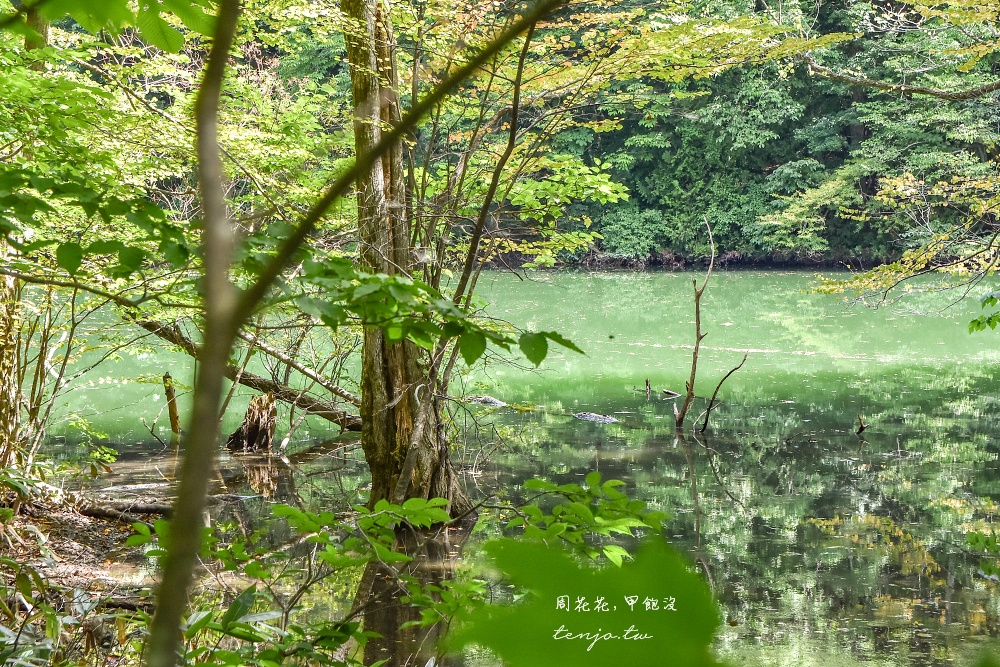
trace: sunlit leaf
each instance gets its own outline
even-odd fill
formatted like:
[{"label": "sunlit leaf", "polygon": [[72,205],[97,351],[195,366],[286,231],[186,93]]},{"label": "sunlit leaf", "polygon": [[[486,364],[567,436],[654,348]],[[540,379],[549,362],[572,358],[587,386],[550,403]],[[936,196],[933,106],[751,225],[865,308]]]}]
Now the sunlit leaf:
[{"label": "sunlit leaf", "polygon": [[516,585],[531,592],[520,605],[489,605],[471,613],[449,649],[475,642],[496,652],[508,667],[605,667],[609,665],[682,665],[686,667],[713,667],[717,665],[709,647],[721,619],[706,583],[684,563],[680,557],[660,540],[649,540],[630,563],[598,569],[582,566],[565,552],[542,544],[500,540],[485,546],[496,567]]},{"label": "sunlit leaf", "polygon": [[140,9],[137,15],[137,23],[143,37],[153,45],[172,53],[176,53],[183,47],[184,39],[180,32],[169,25],[160,15],[160,7],[157,3],[152,5],[144,4]]},{"label": "sunlit leaf", "polygon": [[82,263],[83,251],[80,243],[70,242],[61,244],[56,251],[56,259],[58,265],[74,276]]},{"label": "sunlit leaf", "polygon": [[536,367],[545,359],[548,349],[547,336],[543,333],[535,333],[525,332],[519,337],[518,346],[525,355]]}]

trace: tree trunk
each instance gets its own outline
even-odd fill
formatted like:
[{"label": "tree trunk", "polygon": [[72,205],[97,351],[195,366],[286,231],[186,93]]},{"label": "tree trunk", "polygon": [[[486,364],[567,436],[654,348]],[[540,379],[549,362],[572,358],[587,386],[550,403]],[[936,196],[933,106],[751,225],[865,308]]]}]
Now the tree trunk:
[{"label": "tree trunk", "polygon": [[[20,431],[21,390],[18,348],[19,324],[18,312],[19,308],[20,286],[15,278],[8,276],[0,276],[0,469],[14,464],[19,441]],[[48,21],[35,10],[27,9],[26,14],[27,26],[37,32],[37,36],[25,37],[24,48],[28,51],[46,47],[48,40]],[[4,239],[0,239],[0,263],[4,263],[11,251]],[[45,69],[44,61],[40,60],[29,66],[32,71],[41,72]],[[30,157],[30,150],[26,150],[25,155]]]},{"label": "tree trunk", "polygon": [[[411,497],[447,497],[450,501],[453,516],[465,512],[470,506],[451,466],[434,385],[420,359],[420,349],[408,341],[389,341],[380,327],[366,327],[364,333],[361,388],[362,445],[372,476],[370,506],[382,498],[398,502]],[[360,155],[370,152],[380,139],[382,126],[393,126],[400,121],[394,35],[387,7],[379,0],[343,0],[342,9],[354,25],[346,36],[348,57],[351,67],[356,153]],[[361,266],[369,272],[410,275],[410,226],[405,214],[405,190],[402,146],[398,143],[357,180],[358,216]]]},{"label": "tree trunk", "polygon": [[[20,429],[20,416],[21,394],[19,381],[18,336],[18,285],[14,278],[0,275],[0,468],[4,468],[14,463]],[[5,261],[6,253],[6,244],[0,241],[0,262]]]},{"label": "tree trunk", "polygon": [[243,421],[240,427],[230,435],[227,441],[227,447],[230,451],[246,453],[253,452],[271,452],[277,416],[276,400],[273,394],[269,392],[253,397],[250,402]]}]

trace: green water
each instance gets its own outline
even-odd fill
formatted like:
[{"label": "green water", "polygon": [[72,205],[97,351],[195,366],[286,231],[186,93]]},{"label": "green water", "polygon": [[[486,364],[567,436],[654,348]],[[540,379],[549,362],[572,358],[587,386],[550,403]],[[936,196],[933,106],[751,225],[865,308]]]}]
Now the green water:
[{"label": "green water", "polygon": [[[1000,631],[1000,593],[979,571],[979,557],[964,546],[968,529],[990,529],[1000,491],[997,335],[968,335],[967,322],[979,314],[974,298],[953,305],[956,294],[917,294],[876,310],[807,292],[812,274],[780,272],[716,273],[703,300],[703,332],[695,403],[684,439],[674,437],[673,405],[659,390],[682,391],[689,372],[694,331],[690,274],[537,274],[529,281],[492,273],[479,281],[488,314],[534,330],[559,330],[587,352],[585,356],[557,348],[537,371],[521,357],[464,372],[455,391],[496,396],[518,407],[491,409],[455,403],[456,460],[474,497],[497,493],[518,501],[523,480],[538,475],[557,481],[578,481],[590,470],[627,481],[629,493],[672,515],[667,533],[711,581],[726,619],[717,647],[737,665],[962,665]],[[162,390],[155,385],[121,381],[171,368],[174,377],[190,378],[190,364],[183,358],[151,350],[146,358],[127,357],[98,371],[105,381],[67,396],[67,410],[84,408],[123,455],[108,483],[169,479],[170,455],[143,428],[163,408]],[[234,491],[278,496],[292,488],[306,503],[329,510],[364,498],[366,480],[358,452],[320,453],[299,462],[266,494],[256,472]],[[718,380],[747,353],[747,362],[720,390],[721,403],[704,435],[690,433]],[[574,420],[572,412],[612,413],[622,423],[606,425]],[[328,436],[330,431],[320,422],[297,436],[304,444]],[[862,440],[855,433],[859,413],[869,425]],[[238,471],[241,464],[224,458],[223,470]],[[259,496],[252,505],[265,514],[268,503]],[[246,398],[235,400],[232,412],[241,413]],[[647,377],[655,391],[648,400],[644,390]]]},{"label": "green water", "polygon": [[[741,272],[715,275],[703,300],[703,332],[693,420],[701,413],[718,380],[749,351],[747,362],[719,392],[723,401],[706,432],[675,439],[672,402],[657,395],[662,387],[682,392],[689,372],[694,331],[691,274],[548,274],[528,283],[497,275],[484,283],[484,297],[494,303],[490,313],[534,329],[566,332],[588,355],[559,352],[537,372],[507,367],[467,374],[469,393],[489,393],[509,402],[536,405],[536,411],[479,411],[476,420],[492,420],[492,438],[484,426],[472,429],[476,446],[494,446],[496,483],[504,487],[534,473],[569,482],[593,469],[628,482],[636,495],[673,515],[668,532],[710,578],[727,617],[718,648],[739,665],[928,665],[962,663],[999,630],[1000,600],[994,585],[977,573],[979,559],[964,546],[969,528],[989,529],[1000,487],[997,458],[997,338],[967,334],[967,322],[978,314],[973,299],[953,306],[954,294],[916,294],[878,311],[806,292],[812,277],[801,273]],[[569,417],[580,410],[615,415],[623,423],[603,426]],[[869,425],[862,440],[855,433],[859,413]],[[648,401],[643,388],[647,377],[656,392]]]},{"label": "green water", "polygon": [[[957,293],[914,294],[877,310],[806,291],[813,283],[813,274],[781,272],[716,273],[702,300],[702,329],[706,333],[699,362],[701,383],[710,392],[717,380],[749,351],[748,364],[727,383],[727,389],[740,395],[753,391],[796,392],[802,387],[826,385],[827,392],[843,388],[828,385],[838,375],[848,384],[884,376],[888,369],[937,368],[969,365],[979,367],[1000,359],[994,339],[967,335],[968,321],[980,313],[973,298],[952,306]],[[585,356],[557,349],[535,376],[504,368],[472,374],[473,381],[484,381],[522,401],[525,389],[540,398],[569,396],[611,401],[617,387],[641,387],[647,377],[655,387],[681,391],[689,372],[694,333],[692,274],[678,273],[638,274],[616,273],[582,274],[550,273],[523,282],[499,273],[480,281],[480,295],[492,305],[487,312],[529,329],[562,331],[587,352]],[[923,387],[897,386],[898,392],[909,392]]]}]

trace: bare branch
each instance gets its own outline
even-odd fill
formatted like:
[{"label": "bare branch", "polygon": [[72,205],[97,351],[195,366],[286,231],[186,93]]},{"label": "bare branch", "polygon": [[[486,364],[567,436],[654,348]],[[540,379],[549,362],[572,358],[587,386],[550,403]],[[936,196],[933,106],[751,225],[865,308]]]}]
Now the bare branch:
[{"label": "bare branch", "polygon": [[719,391],[724,382],[733,374],[743,366],[749,356],[747,351],[739,364],[724,375],[717,385],[713,393],[705,412],[704,419],[700,432],[704,433],[707,427],[709,417],[716,404],[716,399]]},{"label": "bare branch", "polygon": [[520,55],[514,85],[509,126],[508,141],[504,151],[495,165],[489,187],[481,206],[466,256],[462,274],[452,300],[457,304],[461,302],[473,270],[486,221],[496,193],[503,170],[514,150],[517,139],[517,126],[520,107],[521,83],[525,63],[534,30],[534,24],[528,30]]},{"label": "bare branch", "polygon": [[[277,399],[300,408],[311,414],[315,415],[337,424],[346,430],[361,431],[361,418],[340,408],[336,404],[304,395],[298,390],[244,370],[242,372],[234,365],[228,364],[223,375],[234,383],[238,379],[239,384],[263,393],[271,391]],[[191,356],[198,357],[198,346],[174,324],[168,324],[147,320],[134,320],[135,324],[164,340],[176,346]],[[345,394],[351,394],[341,389]]]},{"label": "bare branch", "polygon": [[259,337],[251,335],[241,331],[238,336],[245,341],[255,346],[263,352],[276,359],[287,366],[297,371],[328,391],[355,406],[361,406],[361,399],[350,392],[334,384],[320,375],[314,370],[298,362],[294,359],[262,341]]},{"label": "bare branch", "polygon": [[716,251],[711,228],[706,217],[705,222],[708,231],[711,249],[710,262],[704,279],[699,289],[697,280],[692,280],[694,291],[695,319],[695,342],[692,355],[691,369],[689,378],[685,384],[686,391],[684,401],[680,410],[674,405],[675,415],[675,425],[678,430],[682,429],[687,414],[695,397],[694,387],[701,342],[706,335],[701,332],[701,315],[700,311],[701,299],[709,281],[713,270]]},{"label": "bare branch", "polygon": [[829,79],[854,85],[903,94],[924,95],[951,101],[964,101],[980,98],[1000,90],[1000,79],[979,87],[958,91],[948,91],[926,87],[892,83],[874,80],[863,76],[841,73],[816,63],[811,56],[805,54],[799,57],[808,65],[809,70]]}]

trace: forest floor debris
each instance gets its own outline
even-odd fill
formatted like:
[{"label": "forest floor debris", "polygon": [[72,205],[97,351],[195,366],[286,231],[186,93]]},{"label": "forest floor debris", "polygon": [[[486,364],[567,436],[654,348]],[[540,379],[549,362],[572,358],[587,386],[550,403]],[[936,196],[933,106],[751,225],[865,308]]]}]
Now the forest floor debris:
[{"label": "forest floor debris", "polygon": [[21,538],[23,544],[13,543],[13,551],[9,556],[38,570],[48,581],[56,586],[94,591],[112,590],[125,586],[131,588],[147,585],[152,582],[152,571],[146,560],[140,547],[126,547],[126,541],[133,531],[129,523],[111,519],[86,516],[69,507],[44,507],[36,505],[30,508],[10,526]]}]

